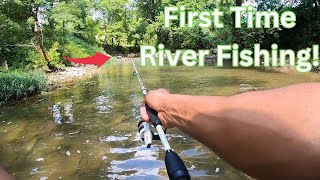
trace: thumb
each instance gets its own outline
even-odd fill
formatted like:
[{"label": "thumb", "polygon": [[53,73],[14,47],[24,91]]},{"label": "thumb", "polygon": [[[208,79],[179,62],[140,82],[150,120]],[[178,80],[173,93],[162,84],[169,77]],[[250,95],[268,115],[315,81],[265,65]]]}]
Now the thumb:
[{"label": "thumb", "polygon": [[144,103],[149,105],[149,107],[158,112],[162,110],[163,105],[165,102],[165,98],[168,94],[169,96],[169,91],[164,89],[159,89],[157,90],[153,90],[149,91],[145,98],[144,99]]}]

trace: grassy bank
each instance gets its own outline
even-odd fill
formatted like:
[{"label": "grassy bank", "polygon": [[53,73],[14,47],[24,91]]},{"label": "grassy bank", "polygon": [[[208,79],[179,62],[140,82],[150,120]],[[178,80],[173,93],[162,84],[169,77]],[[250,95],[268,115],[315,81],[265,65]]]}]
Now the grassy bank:
[{"label": "grassy bank", "polygon": [[31,96],[36,94],[40,92],[46,88],[47,77],[46,77],[45,73],[38,71],[20,72],[22,71],[11,71],[9,72],[0,72],[0,104],[3,104],[11,100],[16,100],[25,97]]}]

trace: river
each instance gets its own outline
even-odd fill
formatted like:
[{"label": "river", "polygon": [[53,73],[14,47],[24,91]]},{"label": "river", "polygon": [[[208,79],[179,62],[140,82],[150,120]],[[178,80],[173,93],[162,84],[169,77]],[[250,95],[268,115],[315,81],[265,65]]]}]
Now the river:
[{"label": "river", "polygon": [[[113,63],[103,68],[99,74],[91,78],[78,81],[67,87],[10,104],[0,108],[0,164],[6,167],[20,179],[81,179],[85,180],[100,179],[167,179],[165,167],[163,160],[165,154],[160,142],[154,142],[152,149],[146,149],[138,139],[136,123],[140,120],[139,113],[142,97],[137,79],[132,74],[133,70],[130,63]],[[292,72],[284,73],[268,71],[260,71],[252,69],[218,69],[211,67],[194,67],[190,68],[181,66],[176,68],[166,67],[138,67],[146,87],[150,89],[161,88],[166,88],[175,93],[198,95],[230,95],[239,93],[239,89],[245,83],[261,89],[273,88],[295,83],[316,81],[320,82],[320,75],[313,73],[304,73]],[[168,134],[169,142],[174,149],[183,159],[193,179],[250,179],[249,177],[234,169],[201,144],[176,129],[169,129]]]}]

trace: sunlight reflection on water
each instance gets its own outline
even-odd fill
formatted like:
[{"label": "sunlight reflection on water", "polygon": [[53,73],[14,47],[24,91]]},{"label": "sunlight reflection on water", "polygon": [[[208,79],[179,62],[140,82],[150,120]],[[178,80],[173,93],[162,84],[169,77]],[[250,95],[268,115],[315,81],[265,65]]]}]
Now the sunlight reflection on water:
[{"label": "sunlight reflection on water", "polygon": [[[20,179],[38,179],[42,178],[55,179],[117,179],[150,180],[167,179],[166,169],[163,161],[165,153],[160,142],[155,140],[151,149],[145,148],[137,135],[137,121],[141,120],[139,109],[142,104],[142,97],[136,77],[133,77],[131,63],[117,65],[108,65],[107,69],[103,69],[101,74],[90,79],[81,81],[66,89],[60,89],[28,99],[12,105],[0,107],[0,164],[6,167]],[[291,74],[261,72],[250,69],[217,69],[209,67],[191,69],[186,67],[162,68],[138,67],[146,87],[150,89],[165,88],[175,93],[210,95],[229,95],[239,93],[242,84],[249,84],[255,87],[268,88],[276,87],[299,82],[320,81],[320,77],[312,74]],[[183,159],[193,179],[242,179],[246,180],[250,178],[231,167],[201,144],[176,129],[169,129],[168,138],[172,147]]]}]

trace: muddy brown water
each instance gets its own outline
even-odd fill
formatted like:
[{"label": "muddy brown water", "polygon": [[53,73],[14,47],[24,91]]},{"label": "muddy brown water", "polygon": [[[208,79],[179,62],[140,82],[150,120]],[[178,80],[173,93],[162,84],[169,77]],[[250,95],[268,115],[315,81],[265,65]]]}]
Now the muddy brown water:
[{"label": "muddy brown water", "polygon": [[[154,142],[152,149],[146,149],[137,136],[136,122],[140,120],[139,111],[142,97],[136,77],[132,76],[132,67],[130,63],[110,64],[103,68],[99,74],[89,79],[80,80],[67,87],[24,100],[0,107],[0,164],[8,169],[20,179],[89,179],[167,179],[165,165],[163,161],[165,154],[160,142]],[[164,67],[138,67],[146,87],[150,89],[161,88],[166,88],[175,93],[198,95],[230,95],[239,93],[239,87],[246,83],[259,88],[273,88],[295,83],[320,81],[320,75],[312,73],[301,73],[295,72],[283,73],[268,71],[261,71],[253,69],[217,69],[209,66],[190,68],[181,66],[176,68]],[[192,179],[250,179],[249,177],[234,169],[201,144],[176,129],[168,130],[169,142],[176,152],[181,156],[190,172]]]}]

